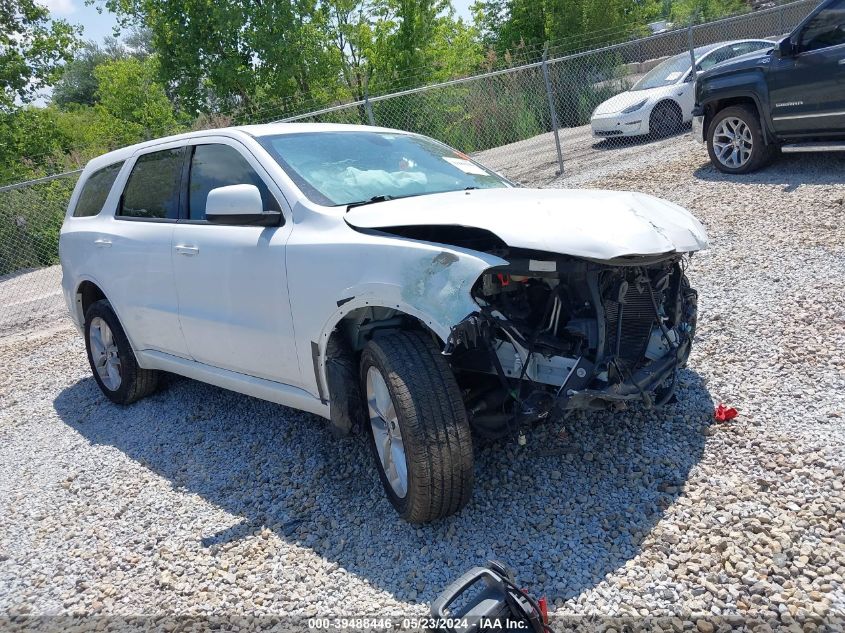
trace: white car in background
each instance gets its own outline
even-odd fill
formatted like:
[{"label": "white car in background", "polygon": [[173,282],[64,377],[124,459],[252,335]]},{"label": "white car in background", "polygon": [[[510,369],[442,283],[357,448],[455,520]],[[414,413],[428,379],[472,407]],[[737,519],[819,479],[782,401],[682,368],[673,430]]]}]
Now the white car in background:
[{"label": "white car in background", "polygon": [[[594,136],[602,138],[647,135],[664,136],[677,132],[683,124],[691,122],[694,103],[694,80],[696,75],[693,71],[689,52],[685,52],[664,60],[636,82],[632,88],[609,99],[598,106],[591,117],[591,125]],[[750,53],[775,46],[773,42],[760,39],[752,39],[718,43],[694,49],[697,72],[702,72],[722,62]]]}]

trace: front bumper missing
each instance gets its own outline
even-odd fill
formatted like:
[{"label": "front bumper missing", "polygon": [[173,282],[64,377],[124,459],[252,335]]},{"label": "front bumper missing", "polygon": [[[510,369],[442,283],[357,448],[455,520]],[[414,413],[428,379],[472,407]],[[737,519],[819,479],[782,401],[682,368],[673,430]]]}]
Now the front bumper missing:
[{"label": "front bumper missing", "polygon": [[[529,415],[530,411],[521,411],[523,417],[543,418],[553,409],[562,411],[607,409],[619,403],[641,401],[648,407],[663,404],[674,390],[675,372],[686,363],[691,347],[691,340],[687,338],[665,355],[646,364],[628,375],[627,379],[599,388],[586,389],[587,385],[595,382],[595,364],[581,357],[576,361],[562,385],[554,391],[547,392],[545,409],[537,415]],[[448,357],[459,347],[486,350],[506,393],[514,393],[514,376],[506,373],[497,358],[493,343],[497,326],[496,319],[489,315],[474,313],[453,328],[443,352]],[[671,387],[667,390],[664,386],[672,378]]]},{"label": "front bumper missing", "polygon": [[614,404],[635,401],[643,401],[647,407],[655,404],[652,397],[674,374],[689,354],[691,341],[686,340],[671,353],[646,365],[635,372],[624,381],[610,385],[602,389],[592,389],[577,391],[569,389],[558,397],[556,405],[561,410],[586,409],[605,409]]}]

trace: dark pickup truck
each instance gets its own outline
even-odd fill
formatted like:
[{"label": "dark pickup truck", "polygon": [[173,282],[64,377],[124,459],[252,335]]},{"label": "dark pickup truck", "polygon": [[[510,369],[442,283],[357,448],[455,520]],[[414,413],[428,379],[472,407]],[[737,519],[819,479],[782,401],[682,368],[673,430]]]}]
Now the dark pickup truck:
[{"label": "dark pickup truck", "polygon": [[696,81],[693,135],[702,143],[706,142],[712,164],[722,172],[737,174],[752,172],[766,164],[776,152],[845,151],[845,0],[827,0],[819,5],[793,32],[770,49],[746,55],[719,65],[699,75]]}]

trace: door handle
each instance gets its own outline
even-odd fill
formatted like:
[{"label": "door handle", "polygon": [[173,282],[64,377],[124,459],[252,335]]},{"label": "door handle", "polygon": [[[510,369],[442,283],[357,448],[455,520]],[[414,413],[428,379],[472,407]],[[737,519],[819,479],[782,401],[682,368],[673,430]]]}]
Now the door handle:
[{"label": "door handle", "polygon": [[99,238],[95,240],[94,239],[94,244],[98,247],[105,248],[113,246],[111,240],[103,238]]},{"label": "door handle", "polygon": [[198,254],[199,250],[198,246],[188,245],[176,245],[175,247],[176,253],[187,256],[193,256]]},{"label": "door handle", "polygon": [[838,62],[839,65],[845,65],[845,58],[841,59]]}]

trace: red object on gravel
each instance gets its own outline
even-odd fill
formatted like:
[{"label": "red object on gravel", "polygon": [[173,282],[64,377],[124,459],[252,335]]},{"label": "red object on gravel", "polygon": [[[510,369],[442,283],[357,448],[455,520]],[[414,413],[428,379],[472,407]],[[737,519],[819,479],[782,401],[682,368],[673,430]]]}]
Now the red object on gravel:
[{"label": "red object on gravel", "polygon": [[729,421],[735,419],[738,415],[738,410],[732,407],[727,407],[723,404],[720,403],[716,408],[714,413],[715,419],[719,422],[724,422]]}]

